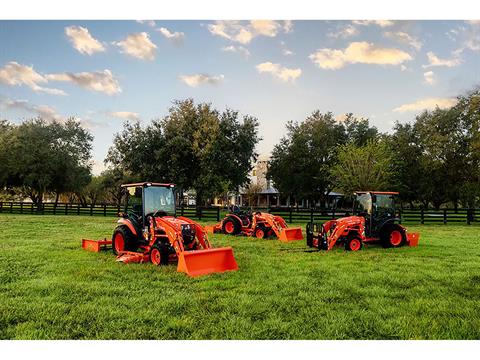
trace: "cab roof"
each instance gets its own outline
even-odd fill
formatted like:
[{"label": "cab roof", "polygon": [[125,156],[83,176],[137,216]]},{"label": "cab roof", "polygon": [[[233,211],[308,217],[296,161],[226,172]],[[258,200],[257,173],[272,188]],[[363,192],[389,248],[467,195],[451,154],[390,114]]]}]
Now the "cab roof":
[{"label": "cab roof", "polygon": [[356,191],[353,193],[358,194],[363,194],[367,193],[376,194],[395,195],[399,195],[399,192],[379,191]]},{"label": "cab roof", "polygon": [[149,186],[162,187],[174,187],[175,185],[171,183],[164,183],[146,182],[140,182],[136,183],[122,184],[121,187],[127,187],[140,186],[145,187]]}]

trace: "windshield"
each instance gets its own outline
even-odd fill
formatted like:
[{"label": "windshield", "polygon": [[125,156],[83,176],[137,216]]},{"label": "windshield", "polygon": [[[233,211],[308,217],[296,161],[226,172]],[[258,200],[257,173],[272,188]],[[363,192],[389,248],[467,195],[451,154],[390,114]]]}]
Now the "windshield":
[{"label": "windshield", "polygon": [[377,212],[383,212],[394,213],[394,195],[390,194],[376,194],[376,208]]},{"label": "windshield", "polygon": [[369,193],[364,193],[366,194],[361,194],[356,197],[354,204],[354,214],[358,215],[367,214],[371,214],[372,202],[372,201],[371,197]]},{"label": "windshield", "polygon": [[169,187],[151,186],[144,188],[145,204],[145,215],[150,213],[161,212],[163,211],[169,215],[175,215],[175,200],[173,188]]}]

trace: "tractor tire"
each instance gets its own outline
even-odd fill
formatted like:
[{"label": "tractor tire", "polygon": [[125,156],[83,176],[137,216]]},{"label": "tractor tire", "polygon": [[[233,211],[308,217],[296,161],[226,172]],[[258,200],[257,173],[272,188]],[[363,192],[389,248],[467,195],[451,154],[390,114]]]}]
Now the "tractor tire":
[{"label": "tractor tire", "polygon": [[241,225],[237,219],[233,217],[229,217],[223,221],[222,227],[222,231],[224,234],[235,235],[239,233],[241,229]]},{"label": "tractor tire", "polygon": [[165,246],[164,246],[160,244],[157,244],[153,245],[150,251],[150,261],[152,264],[157,266],[164,265],[168,264],[168,260],[169,256],[168,251]]},{"label": "tractor tire", "polygon": [[268,230],[263,226],[257,226],[254,232],[254,236],[259,239],[262,239],[267,237],[269,230]]},{"label": "tractor tire", "polygon": [[361,237],[358,235],[352,235],[348,237],[345,243],[345,249],[348,251],[357,251],[361,249],[363,245],[363,243]]},{"label": "tractor tire", "polygon": [[112,248],[115,255],[117,255],[121,251],[135,251],[138,247],[137,239],[136,238],[127,227],[123,226],[118,226],[115,230],[112,237]]},{"label": "tractor tire", "polygon": [[381,240],[383,247],[387,248],[394,247],[394,248],[403,246],[407,242],[406,234],[403,228],[397,224],[393,224],[384,228],[381,233]]}]

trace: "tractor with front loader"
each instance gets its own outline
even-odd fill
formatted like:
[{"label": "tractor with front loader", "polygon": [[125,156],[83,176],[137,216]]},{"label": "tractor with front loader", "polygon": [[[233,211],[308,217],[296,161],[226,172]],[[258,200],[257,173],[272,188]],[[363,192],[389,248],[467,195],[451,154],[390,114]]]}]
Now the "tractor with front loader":
[{"label": "tractor with front loader", "polygon": [[276,236],[280,241],[285,242],[300,240],[304,240],[301,227],[295,227],[289,228],[283,218],[269,213],[257,212],[246,212],[237,210],[231,213],[227,214],[225,218],[218,224],[211,226],[206,226],[206,231],[210,233],[221,233],[231,235],[253,236],[257,238],[266,238]]},{"label": "tractor with front loader", "polygon": [[406,228],[400,224],[395,205],[398,192],[362,191],[358,191],[354,193],[354,200],[352,216],[350,216],[328,221],[322,224],[318,223],[308,223],[306,228],[307,240],[307,245],[322,250],[330,250],[337,245],[343,245],[347,251],[357,251],[361,249],[363,244],[372,242],[381,243],[384,247],[417,246],[419,238],[419,233],[408,233]]},{"label": "tractor with front loader", "polygon": [[201,225],[185,217],[176,217],[176,206],[174,188],[174,184],[165,184],[144,182],[121,185],[124,190],[124,212],[119,214],[120,218],[113,233],[112,240],[89,240],[83,239],[82,246],[85,250],[98,251],[111,245],[113,251],[117,256],[117,261],[125,263],[137,263],[150,262],[156,265],[162,265],[174,261],[178,262],[177,271],[186,273],[191,276],[196,276],[238,269],[231,247],[212,248],[209,242],[207,234]]}]

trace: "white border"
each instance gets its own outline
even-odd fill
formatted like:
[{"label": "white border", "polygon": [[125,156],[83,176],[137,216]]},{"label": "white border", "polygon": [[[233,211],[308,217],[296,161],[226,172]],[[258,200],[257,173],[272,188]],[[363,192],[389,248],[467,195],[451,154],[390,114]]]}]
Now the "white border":
[{"label": "white border", "polygon": [[216,19],[374,19],[480,19],[480,6],[477,0],[457,0],[453,1],[437,0],[332,0],[328,1],[302,0],[181,0],[166,1],[158,0],[79,0],[75,1],[63,0],[17,0],[2,2],[0,14],[0,19],[199,19],[203,20]]}]

